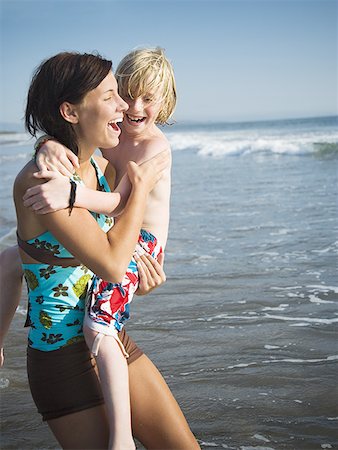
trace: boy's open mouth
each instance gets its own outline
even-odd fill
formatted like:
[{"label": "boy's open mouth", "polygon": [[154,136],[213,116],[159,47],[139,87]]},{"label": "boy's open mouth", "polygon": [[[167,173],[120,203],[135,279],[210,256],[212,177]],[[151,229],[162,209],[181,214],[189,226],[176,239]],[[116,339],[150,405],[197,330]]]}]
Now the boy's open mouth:
[{"label": "boy's open mouth", "polygon": [[131,122],[136,123],[140,123],[144,121],[145,121],[146,118],[145,117],[139,118],[131,116],[127,114],[126,115],[127,117]]}]

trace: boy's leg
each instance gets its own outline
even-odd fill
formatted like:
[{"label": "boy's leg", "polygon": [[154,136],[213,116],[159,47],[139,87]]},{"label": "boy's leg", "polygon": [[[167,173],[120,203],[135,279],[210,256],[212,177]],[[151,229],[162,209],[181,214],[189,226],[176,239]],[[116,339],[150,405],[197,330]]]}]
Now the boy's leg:
[{"label": "boy's leg", "polygon": [[130,390],[133,434],[147,449],[176,450],[199,450],[200,448],[187,423],[185,417],[162,376],[155,366],[146,355],[143,355],[129,365],[129,376]]},{"label": "boy's leg", "polygon": [[0,346],[1,350],[0,357],[0,367],[3,363],[3,356],[2,352],[3,342],[9,328],[17,307],[20,301],[21,296],[23,271],[22,271],[20,254],[17,245],[6,249],[0,253],[0,332]]},{"label": "boy's leg", "polygon": [[[97,356],[95,357],[97,365],[108,417],[109,427],[110,431],[109,450],[132,450],[136,448],[132,437],[130,403],[129,386],[128,369],[127,362],[116,339],[112,336],[105,335],[100,342]],[[84,331],[87,344],[91,350],[97,332],[85,327]]]}]

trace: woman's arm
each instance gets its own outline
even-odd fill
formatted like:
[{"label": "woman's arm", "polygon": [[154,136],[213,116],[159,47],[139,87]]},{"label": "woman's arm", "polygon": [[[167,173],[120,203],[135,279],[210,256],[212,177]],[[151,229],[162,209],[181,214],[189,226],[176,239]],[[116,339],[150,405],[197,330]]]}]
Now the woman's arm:
[{"label": "woman's arm", "polygon": [[[117,223],[108,233],[102,231],[93,217],[88,211],[81,208],[75,208],[69,217],[68,210],[63,210],[38,216],[38,224],[35,228],[47,229],[78,259],[100,277],[113,282],[121,282],[132,256],[141,228],[148,195],[161,177],[169,162],[168,152],[163,152],[140,166],[133,162],[129,162],[127,166],[128,175],[132,186],[131,193],[126,206]],[[27,213],[27,209],[23,206],[22,197],[28,187],[32,185],[32,170],[30,176],[19,175],[15,183],[14,192],[18,215],[18,231],[23,239],[31,238],[26,235],[30,220],[37,220],[37,216],[30,211],[31,216]],[[29,182],[24,181],[29,178]]]},{"label": "woman's arm", "polygon": [[[24,206],[30,207],[38,214],[45,214],[67,208],[69,203],[70,182],[68,177],[64,176],[57,172],[42,170],[34,174],[34,178],[46,180],[47,182],[29,188],[24,195]],[[111,216],[117,215],[125,206],[131,190],[131,185],[128,177],[126,174],[113,192],[107,192],[97,191],[89,188],[84,185],[77,185],[75,205],[73,206],[87,209],[90,211]]]},{"label": "woman's arm", "polygon": [[[78,166],[78,159],[71,151],[57,141],[52,140],[48,140],[37,150],[36,159],[36,163],[40,170],[35,176],[50,181],[30,188],[25,196],[25,206],[33,208],[36,213],[40,214],[44,214],[67,208],[69,197],[69,178]],[[77,186],[77,191],[76,200],[74,206],[84,208],[94,212],[100,213],[111,216],[120,214],[125,206],[131,190],[129,178],[126,174],[112,193],[102,192],[91,189],[83,185]],[[109,172],[115,171],[112,166],[108,164]],[[58,176],[55,172],[59,172],[63,176]]]}]

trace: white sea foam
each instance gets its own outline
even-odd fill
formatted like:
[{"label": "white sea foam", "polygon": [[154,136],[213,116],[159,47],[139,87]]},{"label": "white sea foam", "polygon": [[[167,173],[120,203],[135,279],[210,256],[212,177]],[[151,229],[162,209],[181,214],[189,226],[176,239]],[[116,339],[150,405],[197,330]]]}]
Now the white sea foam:
[{"label": "white sea foam", "polygon": [[288,306],[289,308],[289,304],[280,304],[279,306],[275,307],[266,307],[262,308],[262,311],[284,311]]},{"label": "white sea foam", "polygon": [[0,163],[14,161],[27,159],[31,157],[32,152],[28,152],[30,153],[18,153],[10,155],[1,155],[0,158]]},{"label": "white sea foam", "polygon": [[304,364],[308,363],[309,364],[322,362],[337,361],[338,361],[338,355],[334,355],[324,358],[311,359],[291,358],[278,359],[264,360],[261,362],[264,364],[279,363],[283,363]]},{"label": "white sea foam", "polygon": [[9,379],[5,378],[2,378],[1,376],[0,381],[0,389],[4,389],[8,387],[10,383]]},{"label": "white sea foam", "polygon": [[0,145],[13,145],[17,146],[21,145],[25,145],[33,138],[27,133],[0,133]]},{"label": "white sea foam", "polygon": [[310,302],[313,303],[317,304],[321,304],[336,303],[333,301],[325,300],[321,299],[318,297],[314,295],[310,295],[309,298]]},{"label": "white sea foam", "polygon": [[273,450],[275,449],[271,447],[253,446],[242,446],[241,445],[240,450]]},{"label": "white sea foam", "polygon": [[248,363],[241,363],[234,365],[232,365],[228,366],[228,369],[241,368],[245,368],[250,366],[254,366],[257,365],[257,362],[252,362]]},{"label": "white sea foam", "polygon": [[0,237],[0,244],[1,248],[13,245],[15,242],[16,244],[16,227],[13,227],[9,232],[4,235]]},{"label": "white sea foam", "polygon": [[328,319],[324,318],[306,317],[308,318],[300,317],[293,317],[274,315],[266,314],[265,317],[268,318],[277,320],[288,321],[294,321],[298,322],[298,321],[311,324],[312,323],[317,324],[321,324],[330,325],[328,324],[338,323],[338,318],[332,318]]},{"label": "white sea foam", "polygon": [[334,293],[338,293],[338,287],[334,286],[318,285],[308,285],[305,287],[313,289],[313,292],[328,292],[333,291]]},{"label": "white sea foam", "polygon": [[189,149],[193,149],[197,150],[199,155],[217,157],[267,153],[278,155],[302,155],[313,154],[324,149],[328,146],[338,143],[338,131],[301,131],[285,134],[281,130],[273,132],[267,129],[237,130],[230,130],[214,131],[206,129],[207,130],[185,131],[176,131],[168,133],[168,137],[173,150],[179,151]]},{"label": "white sea foam", "polygon": [[286,364],[284,363],[293,364],[313,364],[325,362],[333,362],[338,361],[338,355],[334,355],[324,358],[303,359],[301,358],[288,358],[263,360],[259,362],[256,361],[244,363],[240,363],[233,365],[228,366],[227,369],[231,370],[232,369],[240,369],[247,368],[253,366],[273,364]]},{"label": "white sea foam", "polygon": [[260,434],[256,434],[252,437],[258,440],[260,440],[265,442],[269,442],[271,441],[262,435]]},{"label": "white sea foam", "polygon": [[283,287],[273,286],[269,289],[276,290],[290,290],[299,289],[303,287],[301,286],[297,286]]},{"label": "white sea foam", "polygon": [[206,318],[202,317],[195,319],[198,321],[203,321],[210,322],[216,320],[262,320],[271,319],[283,321],[288,322],[298,322],[298,326],[307,326],[311,324],[317,324],[330,325],[338,322],[338,318],[327,318],[305,317],[294,317],[279,315],[269,314],[269,313],[261,315],[255,312],[251,312],[246,315],[229,315],[225,313],[220,314]]}]

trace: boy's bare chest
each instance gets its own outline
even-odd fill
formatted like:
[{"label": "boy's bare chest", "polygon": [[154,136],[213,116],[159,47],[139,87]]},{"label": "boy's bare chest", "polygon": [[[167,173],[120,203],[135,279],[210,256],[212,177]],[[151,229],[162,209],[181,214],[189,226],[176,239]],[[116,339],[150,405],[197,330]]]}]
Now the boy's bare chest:
[{"label": "boy's bare chest", "polygon": [[131,148],[126,146],[122,146],[116,149],[116,153],[114,154],[114,158],[111,162],[116,170],[117,184],[123,176],[127,171],[127,165],[129,161],[133,161],[139,164],[141,162],[144,160],[144,153],[141,145],[137,148],[133,147]]}]

